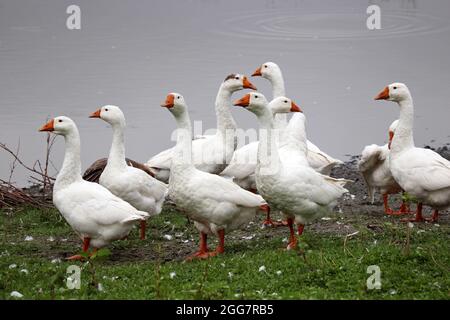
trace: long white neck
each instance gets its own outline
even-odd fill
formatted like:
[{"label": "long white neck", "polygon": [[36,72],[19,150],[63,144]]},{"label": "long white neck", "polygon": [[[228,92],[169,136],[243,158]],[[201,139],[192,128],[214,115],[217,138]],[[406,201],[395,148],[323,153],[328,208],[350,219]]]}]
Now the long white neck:
[{"label": "long white neck", "polygon": [[81,171],[80,148],[80,138],[79,133],[77,128],[75,127],[70,133],[64,136],[65,140],[65,154],[63,163],[62,167],[57,176],[54,187],[54,191],[59,190],[71,184],[82,180]]},{"label": "long white neck", "polygon": [[[270,77],[267,78],[270,82],[272,86],[272,99],[282,96],[285,96],[285,89],[284,80],[280,69],[278,71],[273,73]],[[274,128],[278,129],[283,130],[286,128],[288,122],[287,119],[287,114],[285,113],[278,113],[275,115],[274,124]]]},{"label": "long white neck", "polygon": [[215,107],[217,123],[217,127],[218,131],[224,136],[227,130],[236,130],[237,126],[235,121],[232,115],[230,110],[232,105],[231,100],[232,92],[227,88],[223,82],[219,90],[216,99],[215,103]]},{"label": "long white neck", "polygon": [[175,147],[175,151],[172,159],[171,174],[177,174],[189,168],[194,168],[192,160],[192,134],[191,123],[189,115],[187,111],[183,111],[176,115],[175,116],[176,121],[177,125],[177,143]]},{"label": "long white neck", "polygon": [[400,115],[398,125],[395,132],[391,146],[391,154],[395,155],[403,151],[414,147],[413,129],[414,115],[414,110],[412,96],[399,102],[400,110]]},{"label": "long white neck", "polygon": [[292,117],[292,121],[289,122],[287,129],[290,134],[284,136],[285,141],[284,145],[290,148],[300,155],[302,157],[306,160],[307,154],[307,144],[306,125],[306,121],[304,115],[300,113],[295,113]]},{"label": "long white neck", "polygon": [[273,115],[271,111],[267,108],[257,115],[260,124],[259,135],[258,157],[257,166],[257,171],[261,174],[273,175],[277,173],[280,165],[280,160],[278,152],[278,145],[275,136],[275,131],[273,127]]},{"label": "long white neck", "polygon": [[124,140],[125,122],[120,120],[120,123],[116,123],[112,124],[113,136],[112,143],[107,164],[107,168],[112,168],[121,170],[126,168],[127,166],[125,158],[125,147]]}]

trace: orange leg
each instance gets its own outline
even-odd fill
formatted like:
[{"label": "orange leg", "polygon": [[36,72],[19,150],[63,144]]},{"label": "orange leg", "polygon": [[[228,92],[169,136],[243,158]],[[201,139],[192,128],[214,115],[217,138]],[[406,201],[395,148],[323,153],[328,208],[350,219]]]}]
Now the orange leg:
[{"label": "orange leg", "polygon": [[219,239],[219,243],[215,251],[215,252],[212,253],[212,255],[223,254],[225,250],[224,246],[225,238],[225,232],[223,229],[218,231]]},{"label": "orange leg", "polygon": [[404,201],[402,201],[402,204],[398,212],[400,214],[409,214],[411,213],[410,208],[408,203]]},{"label": "orange leg", "polygon": [[292,218],[288,218],[287,221],[290,232],[289,242],[287,248],[287,250],[293,249],[297,247],[297,239],[294,231],[293,224],[294,222]]},{"label": "orange leg", "polygon": [[432,216],[431,217],[431,218],[425,220],[432,222],[437,222],[438,220],[438,216],[439,214],[437,209],[436,208],[433,212]]},{"label": "orange leg", "polygon": [[402,221],[407,222],[423,222],[425,220],[422,215],[422,209],[423,205],[422,203],[418,203],[417,209],[416,212],[416,216],[413,218],[408,218],[402,219]]},{"label": "orange leg", "polygon": [[383,194],[384,209],[386,214],[389,215],[399,215],[410,214],[410,211],[409,206],[404,200],[399,210],[397,211],[392,210],[389,206],[388,201],[388,194],[386,193],[387,194]]},{"label": "orange leg", "polygon": [[266,218],[263,222],[263,226],[277,227],[282,226],[286,226],[287,224],[288,223],[284,221],[280,222],[276,221],[276,222],[271,219],[270,214],[270,207],[266,205],[263,206],[267,206],[265,207],[267,208],[262,210],[266,211]]},{"label": "orange leg", "polygon": [[200,234],[200,242],[199,251],[192,255],[187,258],[188,261],[195,259],[204,259],[209,257],[209,254],[207,244],[207,234],[202,232]]},{"label": "orange leg", "polygon": [[[83,239],[82,251],[87,253],[90,245],[90,239],[89,237],[86,237],[84,238]],[[67,258],[65,259],[68,260],[81,260],[84,258],[80,255],[74,255]]]},{"label": "orange leg", "polygon": [[388,200],[388,196],[390,196],[386,193],[384,194],[383,195],[384,211],[386,214],[391,215],[395,212],[389,207]]},{"label": "orange leg", "polygon": [[304,226],[303,224],[299,224],[298,227],[298,235],[301,236],[304,230]]},{"label": "orange leg", "polygon": [[141,220],[140,223],[140,238],[141,240],[145,240],[146,236],[146,222],[145,220]]}]

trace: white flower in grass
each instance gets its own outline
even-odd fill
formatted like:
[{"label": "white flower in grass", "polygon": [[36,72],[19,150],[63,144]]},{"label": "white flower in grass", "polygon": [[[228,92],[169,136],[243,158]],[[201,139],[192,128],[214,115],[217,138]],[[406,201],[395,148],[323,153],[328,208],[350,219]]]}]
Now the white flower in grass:
[{"label": "white flower in grass", "polygon": [[20,298],[24,297],[22,296],[24,295],[17,291],[12,291],[10,294],[11,297]]},{"label": "white flower in grass", "polygon": [[169,241],[173,239],[173,236],[168,234],[167,234],[163,236],[164,239]]},{"label": "white flower in grass", "polygon": [[9,264],[9,269],[13,269],[17,267],[17,265],[15,264],[11,264],[10,266]]},{"label": "white flower in grass", "polygon": [[282,271],[280,270],[279,270],[275,273],[279,276],[282,275]]},{"label": "white flower in grass", "polygon": [[21,269],[20,272],[23,273],[27,274],[30,272],[26,269]]},{"label": "white flower in grass", "polygon": [[47,238],[47,241],[52,242],[55,240],[54,237],[50,236],[51,237]]},{"label": "white flower in grass", "polygon": [[262,266],[260,266],[258,271],[261,272],[266,272],[266,268],[263,264]]},{"label": "white flower in grass", "polygon": [[51,262],[53,264],[60,263],[61,261],[61,259],[59,258],[54,258],[56,259],[52,259]]},{"label": "white flower in grass", "polygon": [[31,236],[26,236],[24,240],[25,241],[32,241],[35,239]]},{"label": "white flower in grass", "polygon": [[233,278],[233,273],[232,272],[228,272],[228,278],[231,279]]},{"label": "white flower in grass", "polygon": [[411,230],[414,226],[415,225],[411,222],[407,222],[409,223],[407,224],[410,229],[411,227]]},{"label": "white flower in grass", "polygon": [[104,290],[104,288],[102,284],[100,283],[98,283],[97,289],[99,290],[97,291],[103,292]]},{"label": "white flower in grass", "polygon": [[171,278],[169,279],[174,279],[176,276],[176,272],[170,272],[169,277]]}]

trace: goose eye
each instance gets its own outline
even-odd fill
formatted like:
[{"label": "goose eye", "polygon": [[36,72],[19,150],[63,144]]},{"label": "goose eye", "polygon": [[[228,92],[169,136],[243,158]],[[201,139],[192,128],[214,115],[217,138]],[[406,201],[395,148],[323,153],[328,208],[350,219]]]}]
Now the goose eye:
[{"label": "goose eye", "polygon": [[108,111],[108,108],[106,108],[105,111]]},{"label": "goose eye", "polygon": [[398,88],[395,86],[392,88],[395,90]]},{"label": "goose eye", "polygon": [[264,68],[267,68],[269,66],[265,65],[264,64]]},{"label": "goose eye", "polygon": [[254,96],[256,100],[258,97],[257,95]]},{"label": "goose eye", "polygon": [[63,120],[59,119],[58,121],[59,123],[63,122]]},{"label": "goose eye", "polygon": [[235,77],[236,80],[239,80],[239,77]]},{"label": "goose eye", "polygon": [[177,96],[177,99],[180,99],[180,96]]},{"label": "goose eye", "polygon": [[286,100],[284,100],[284,103],[288,103],[288,101]]}]

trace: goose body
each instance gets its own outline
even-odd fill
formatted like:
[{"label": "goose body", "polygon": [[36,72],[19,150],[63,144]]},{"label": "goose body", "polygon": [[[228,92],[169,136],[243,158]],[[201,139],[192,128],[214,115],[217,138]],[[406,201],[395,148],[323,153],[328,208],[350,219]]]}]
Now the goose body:
[{"label": "goose body", "polygon": [[432,150],[416,147],[414,143],[413,133],[414,113],[414,109],[412,97],[409,90],[405,84],[401,83],[392,83],[376,96],[376,100],[387,100],[397,102],[400,108],[400,113],[399,122],[391,144],[389,163],[392,174],[394,178],[404,191],[417,199],[419,203],[417,213],[413,221],[423,221],[422,212],[422,204],[425,204],[435,209],[431,220],[436,221],[438,217],[438,211],[446,209],[450,206],[450,162]]},{"label": "goose body", "polygon": [[389,150],[387,144],[382,146],[372,144],[364,148],[361,155],[361,159],[358,163],[358,168],[363,176],[368,189],[368,193],[371,203],[374,203],[375,190],[379,189],[381,194],[393,193],[397,193],[400,188],[398,184],[393,177],[389,167]]},{"label": "goose body", "polygon": [[158,214],[161,212],[167,191],[167,186],[142,170],[128,165],[125,156],[124,131],[126,126],[124,114],[119,107],[115,106],[107,105],[98,110],[91,115],[91,118],[99,118],[105,121],[111,125],[113,132],[113,139],[107,163],[99,179],[99,183],[117,196],[126,201],[139,210],[147,212],[150,216]]},{"label": "goose body", "polygon": [[398,124],[398,120],[396,120],[389,126],[389,143],[382,146],[374,144],[366,146],[362,152],[360,161],[358,163],[358,169],[361,173],[367,186],[369,199],[373,205],[374,201],[375,193],[376,189],[383,195],[384,209],[386,214],[398,214],[409,213],[409,211],[405,202],[404,201],[399,211],[394,211],[389,207],[388,200],[389,194],[395,194],[403,191],[394,178],[391,172],[389,163],[390,147],[391,142]]},{"label": "goose body", "polygon": [[[121,239],[128,234],[136,222],[144,221],[149,217],[148,213],[138,210],[112,193],[101,185],[83,180],[81,176],[80,145],[80,140],[78,130],[75,124],[70,118],[61,116],[53,119],[40,129],[40,131],[49,131],[64,136],[66,144],[66,149],[62,168],[58,174],[53,189],[53,203],[68,223],[84,242],[83,250],[87,251],[89,245],[98,248],[104,247],[113,241]],[[71,258],[80,258],[78,255]]]},{"label": "goose body", "polygon": [[[296,247],[296,242],[292,227],[294,220],[299,226],[299,234],[303,229],[303,225],[329,212],[336,204],[338,199],[347,191],[343,186],[349,180],[332,178],[319,173],[310,167],[306,157],[307,147],[305,128],[305,119],[302,113],[295,114],[296,120],[289,124],[298,133],[294,136],[283,136],[283,142],[289,156],[289,161],[281,161],[281,153],[277,146],[278,141],[272,135],[274,131],[272,113],[263,95],[258,93],[250,93],[234,104],[242,106],[257,115],[260,125],[260,133],[261,139],[258,150],[258,162],[256,170],[256,184],[258,191],[268,203],[271,209],[280,210],[286,215],[291,232],[290,242],[288,248]],[[276,109],[280,112],[297,111],[296,107],[290,107],[292,103],[289,99],[281,97],[271,101],[272,107],[279,105]]]},{"label": "goose body", "polygon": [[[236,74],[230,74],[221,85],[218,92],[215,103],[217,122],[217,132],[213,135],[204,135],[196,137],[192,142],[192,159],[196,168],[202,171],[217,174],[221,172],[230,162],[236,146],[236,141],[235,132],[237,127],[230,110],[232,94],[236,91],[244,89],[256,89],[248,80],[244,75]],[[175,146],[158,154],[151,158],[146,164],[154,174],[156,178],[167,183],[170,176],[170,170],[172,163],[173,155],[175,152]]]},{"label": "goose body", "polygon": [[[192,141],[191,124],[186,105],[182,96],[176,93],[170,93],[163,105],[169,109],[177,121],[177,144],[174,151],[174,156],[171,168],[169,184],[169,196],[179,209],[186,213],[188,217],[194,221],[197,228],[201,234],[201,240],[200,251],[194,256],[204,258],[224,251],[224,234],[242,226],[250,221],[266,204],[262,197],[241,188],[228,179],[199,170],[192,164]],[[214,234],[219,237],[219,245],[215,253],[208,252],[206,245],[206,236]]]}]

